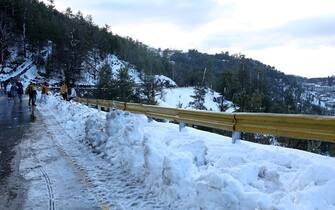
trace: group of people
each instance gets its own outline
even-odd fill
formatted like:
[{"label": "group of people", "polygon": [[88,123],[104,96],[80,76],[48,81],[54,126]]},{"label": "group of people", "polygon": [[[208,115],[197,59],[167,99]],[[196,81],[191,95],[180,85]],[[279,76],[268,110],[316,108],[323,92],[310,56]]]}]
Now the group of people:
[{"label": "group of people", "polygon": [[[20,80],[12,80],[10,81],[1,83],[1,88],[8,98],[8,102],[13,101],[15,102],[18,98],[21,103],[22,101],[22,97],[24,93],[28,95],[29,96],[29,100],[28,105],[31,106],[36,106],[37,94],[37,84],[33,81],[30,82],[30,83],[24,91],[24,89],[23,85]],[[67,101],[74,99],[77,95],[75,88],[73,87],[70,88],[70,92],[68,91],[69,89],[65,82],[62,82],[60,88],[60,93],[63,99]],[[44,82],[40,87],[41,95],[40,102],[42,103],[46,103],[47,97],[49,91],[49,87],[47,82]]]},{"label": "group of people", "polygon": [[[29,98],[28,103],[29,107],[31,105],[36,106],[37,90],[36,83],[32,82],[30,82],[30,83],[26,89],[26,94],[28,94]],[[49,87],[47,82],[44,82],[41,86],[41,95],[40,102],[42,103],[46,103],[46,96],[48,95]]]},{"label": "group of people", "polygon": [[77,98],[77,94],[73,86],[71,89],[70,93],[69,95],[68,89],[68,85],[67,87],[66,83],[63,82],[60,87],[60,93],[64,100],[70,101],[71,100],[75,98],[76,96]]},{"label": "group of people", "polygon": [[20,80],[13,80],[6,83],[3,83],[3,86],[6,94],[8,98],[8,101],[12,101],[10,100],[16,101],[17,97],[21,103],[22,101],[22,96],[24,92],[23,89],[23,85]]},{"label": "group of people", "polygon": [[[19,80],[10,80],[12,81],[3,82],[1,85],[5,93],[8,98],[8,102],[12,101],[16,102],[17,98],[21,103],[22,101],[22,97],[24,93],[28,95],[29,96],[29,100],[28,105],[31,106],[36,106],[37,92],[37,86],[35,82],[31,81],[30,83],[24,91],[24,87],[21,81]],[[48,85],[46,82],[41,85],[41,100],[40,98],[41,103],[46,103],[46,96],[48,93]]]}]

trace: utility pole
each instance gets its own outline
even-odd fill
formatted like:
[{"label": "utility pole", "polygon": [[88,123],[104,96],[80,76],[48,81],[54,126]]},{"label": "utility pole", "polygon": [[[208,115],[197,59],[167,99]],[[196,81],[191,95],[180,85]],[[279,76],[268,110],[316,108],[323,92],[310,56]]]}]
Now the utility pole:
[{"label": "utility pole", "polygon": [[207,69],[206,67],[203,72],[202,85],[204,86],[205,77]]}]

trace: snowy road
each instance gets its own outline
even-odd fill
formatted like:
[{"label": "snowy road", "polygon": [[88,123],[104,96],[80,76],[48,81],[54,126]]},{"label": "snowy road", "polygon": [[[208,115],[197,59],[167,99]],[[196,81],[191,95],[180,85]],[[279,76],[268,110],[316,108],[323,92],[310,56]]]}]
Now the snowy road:
[{"label": "snowy road", "polygon": [[0,209],[20,209],[25,196],[25,190],[22,186],[24,182],[18,171],[19,167],[20,152],[16,145],[20,143],[24,132],[28,129],[30,121],[29,113],[26,107],[22,104],[18,103],[8,102],[6,97],[0,95],[0,196]]},{"label": "snowy road", "polygon": [[30,113],[29,109],[25,100],[21,103],[8,102],[6,97],[0,97],[0,179],[0,209],[39,209],[43,210],[66,209],[100,209],[103,207],[98,204],[94,196],[87,192],[87,188],[81,181],[76,171],[55,145],[52,140],[52,136],[48,134],[45,125],[39,116],[35,122],[31,122]]},{"label": "snowy road", "polygon": [[[2,154],[11,159],[14,164],[2,164],[1,169],[7,168],[7,176],[0,188],[0,194],[8,196],[0,196],[0,209],[39,209],[44,210],[69,209],[177,209],[171,203],[159,200],[157,196],[147,188],[143,182],[134,177],[125,168],[111,164],[94,153],[83,144],[71,135],[71,128],[67,129],[62,126],[52,114],[43,109],[43,105],[39,105],[35,121],[31,122],[29,109],[25,101],[21,104],[7,104],[6,98],[1,97],[1,126],[5,132],[1,132],[1,141],[11,144],[1,150]],[[11,161],[2,157],[2,163],[7,163]],[[7,152],[12,153],[10,157]]]},{"label": "snowy road", "polygon": [[98,203],[95,198],[87,189],[87,187],[81,178],[79,173],[68,158],[58,146],[54,142],[53,135],[49,132],[47,127],[44,123],[40,116],[37,116],[37,120],[31,128],[31,131],[26,133],[23,137],[24,139],[20,145],[21,154],[20,173],[26,181],[28,185],[27,192],[27,198],[22,209],[47,209],[51,210],[60,209],[99,209],[103,208]]}]

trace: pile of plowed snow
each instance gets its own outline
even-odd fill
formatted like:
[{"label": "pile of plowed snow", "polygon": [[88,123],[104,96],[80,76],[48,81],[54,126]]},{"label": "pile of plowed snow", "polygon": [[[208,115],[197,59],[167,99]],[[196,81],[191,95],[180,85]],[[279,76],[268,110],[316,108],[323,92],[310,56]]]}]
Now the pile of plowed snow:
[{"label": "pile of plowed snow", "polygon": [[54,97],[49,97],[47,104],[42,108],[44,112],[53,112],[64,127],[73,129],[73,136],[84,143],[102,158],[125,169],[163,199],[169,202],[179,203],[180,209],[285,209],[335,209],[335,159],[306,152],[273,146],[262,145],[243,141],[232,144],[230,138],[186,127],[180,132],[177,124],[150,121],[143,115],[114,110],[108,113],[98,111],[76,103],[63,101]]}]

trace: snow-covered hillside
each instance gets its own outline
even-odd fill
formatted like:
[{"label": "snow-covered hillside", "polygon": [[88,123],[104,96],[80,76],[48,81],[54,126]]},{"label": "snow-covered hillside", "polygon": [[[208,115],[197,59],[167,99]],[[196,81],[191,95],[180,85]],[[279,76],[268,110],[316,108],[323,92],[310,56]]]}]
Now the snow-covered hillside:
[{"label": "snow-covered hillside", "polygon": [[[109,54],[103,59],[99,58],[95,60],[95,66],[92,66],[93,60],[89,64],[83,61],[83,69],[81,77],[76,83],[76,85],[87,86],[94,86],[97,84],[99,77],[99,72],[103,65],[108,64],[112,71],[112,77],[116,78],[116,76],[122,68],[128,67],[128,73],[137,85],[142,84],[144,75],[141,76],[141,73],[132,65],[125,61],[121,60],[115,55]],[[194,91],[194,87],[182,87],[178,88],[177,84],[169,77],[162,75],[154,75],[155,81],[163,87],[161,94],[156,97],[158,105],[168,107],[176,108],[176,107],[189,109],[193,109],[190,103],[194,101],[193,95],[195,95]],[[39,70],[33,63],[32,59],[27,58],[24,63],[14,69],[6,68],[6,74],[0,75],[0,81],[8,80],[8,79],[13,78],[19,75],[25,87],[27,86],[32,79],[38,83],[48,82],[50,85],[59,83],[64,80],[63,75],[50,74],[50,78],[44,78],[42,73],[45,73],[45,67],[41,66]],[[205,101],[204,105],[208,111],[220,111],[218,100],[221,100],[220,94],[208,88],[206,91]],[[233,112],[237,109],[233,103],[223,99],[223,105],[227,112]],[[43,51],[44,59],[45,61],[52,52],[51,46],[47,46]],[[11,58],[14,61],[19,58],[16,51],[13,50]],[[88,59],[93,59],[93,55],[88,57]],[[90,53],[93,54],[94,50]]]},{"label": "snow-covered hillside", "polygon": [[[179,88],[167,88],[163,89],[162,94],[158,96],[157,97],[156,99],[159,105],[167,107],[176,108],[176,107],[188,109],[192,109],[192,108],[189,103],[194,101],[193,95],[195,95],[194,91],[194,87],[181,87]],[[204,106],[210,111],[220,111],[219,105],[220,104],[214,101],[219,98],[220,98],[220,94],[208,88],[206,91],[205,101]],[[225,100],[224,99],[224,103],[227,107],[226,113],[227,112],[234,112],[236,109],[233,103],[229,101]]]},{"label": "snow-covered hillside", "polygon": [[[18,53],[19,47],[16,46],[9,49],[9,55],[7,59],[2,66],[0,64],[0,69],[4,70],[0,72],[0,81],[6,81],[14,79],[20,79],[24,86],[27,86],[31,80],[35,80],[37,82],[41,83],[46,81],[52,84],[57,82],[60,80],[47,79],[39,75],[39,73],[45,73],[45,69],[43,66],[38,69],[33,60],[33,57],[36,57],[37,55],[33,53],[28,51],[26,57],[23,56],[22,53]],[[43,48],[40,53],[42,59],[46,60],[50,55],[52,51],[51,47],[49,42],[49,45]]]},{"label": "snow-covered hillside", "polygon": [[[132,176],[144,184],[146,191],[152,192],[161,199],[180,209],[208,210],[221,209],[239,209],[243,210],[256,209],[279,209],[283,210],[302,209],[306,210],[323,209],[335,209],[335,192],[332,188],[335,184],[335,159],[306,152],[269,145],[263,145],[242,141],[232,144],[230,138],[186,127],[180,132],[177,124],[149,121],[144,115],[118,111],[113,111],[109,113],[101,112],[73,102],[65,102],[52,96],[48,98],[48,103],[39,107],[46,116],[52,113],[58,120],[65,130],[69,131],[73,139],[87,145],[91,150],[93,155],[97,155],[117,168],[128,171]],[[103,188],[110,193],[123,190],[104,185]],[[100,181],[96,180],[92,185],[99,185]],[[108,193],[104,196],[108,197]]]},{"label": "snow-covered hillside", "polygon": [[304,100],[308,101],[315,105],[320,107],[324,110],[325,114],[331,115],[335,115],[335,85],[330,86],[325,82],[321,82],[317,83],[305,83],[303,84],[304,90],[303,96]]},{"label": "snow-covered hillside", "polygon": [[141,82],[140,75],[138,71],[138,70],[133,67],[128,62],[118,59],[116,55],[111,54],[107,56],[106,57],[106,58],[98,60],[95,67],[94,66],[94,70],[91,69],[93,68],[83,63],[84,69],[81,80],[80,80],[76,83],[79,85],[96,85],[98,81],[98,77],[99,73],[100,70],[103,65],[108,64],[111,68],[112,72],[112,76],[115,78],[119,70],[126,67],[127,66],[130,77],[136,82],[134,83],[139,83]]}]

